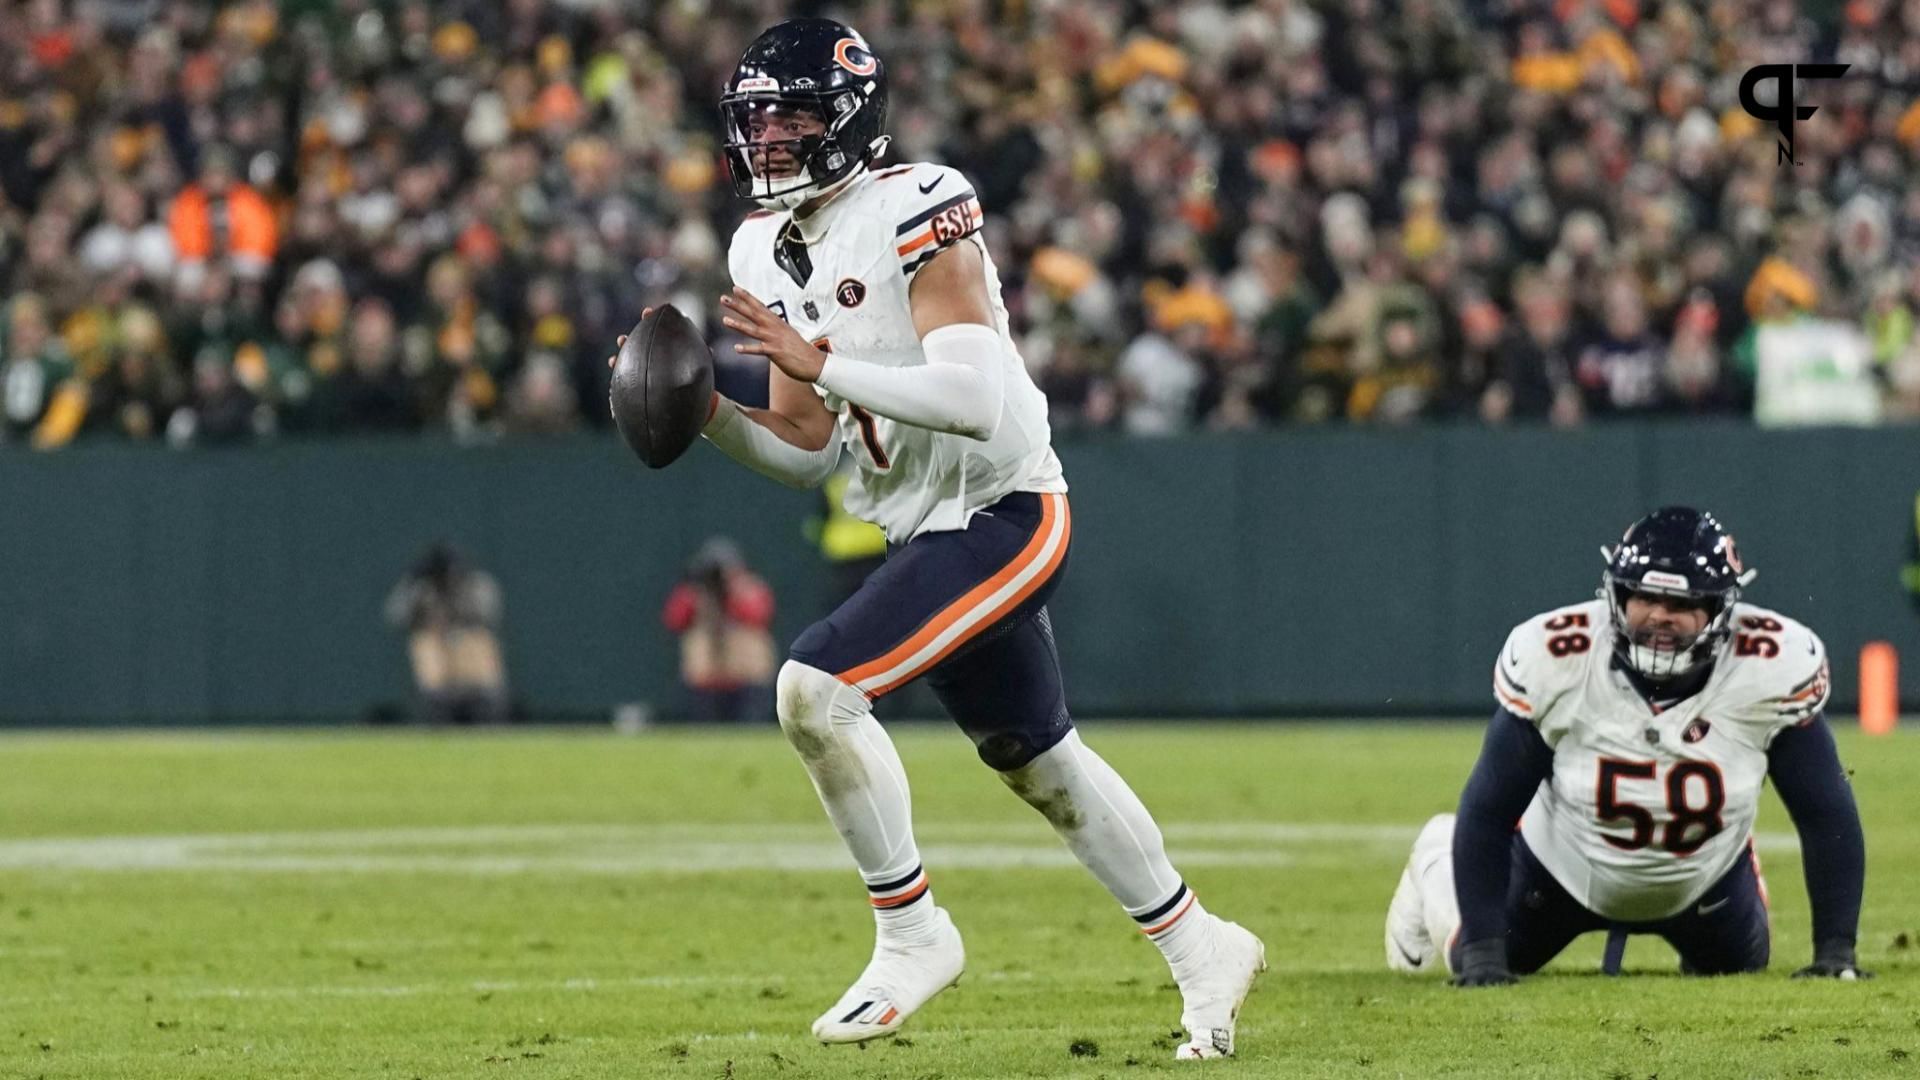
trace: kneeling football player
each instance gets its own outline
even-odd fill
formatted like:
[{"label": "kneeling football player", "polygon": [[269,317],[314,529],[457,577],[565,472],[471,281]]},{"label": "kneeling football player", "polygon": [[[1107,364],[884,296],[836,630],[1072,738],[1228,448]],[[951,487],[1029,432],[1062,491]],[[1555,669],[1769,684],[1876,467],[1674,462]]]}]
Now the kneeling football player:
[{"label": "kneeling football player", "polygon": [[1768,896],[1751,836],[1761,788],[1771,778],[1799,833],[1813,920],[1814,961],[1796,974],[1856,979],[1855,942],[1864,873],[1864,843],[1856,806],[1823,715],[1830,680],[1824,646],[1812,630],[1785,615],[1740,602],[1756,572],[1743,568],[1731,536],[1706,512],[1669,506],[1639,521],[1609,550],[1599,599],[1538,615],[1514,629],[1495,664],[1494,687],[1499,704],[1456,814],[1434,817],[1420,833],[1391,904],[1386,923],[1386,961],[1398,971],[1446,967],[1459,987],[1503,984],[1538,970],[1579,935],[1595,930],[1659,935],[1674,947],[1687,974],[1761,971],[1770,959]]}]

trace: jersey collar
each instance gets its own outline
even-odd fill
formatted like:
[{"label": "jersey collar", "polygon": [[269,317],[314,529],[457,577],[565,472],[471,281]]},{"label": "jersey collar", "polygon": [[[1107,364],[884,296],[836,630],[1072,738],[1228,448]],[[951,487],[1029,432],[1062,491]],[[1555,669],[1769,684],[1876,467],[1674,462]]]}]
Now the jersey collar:
[{"label": "jersey collar", "polygon": [[804,219],[795,216],[791,210],[787,213],[793,230],[806,245],[811,246],[821,241],[833,224],[851,202],[853,195],[871,181],[871,168],[862,168],[833,191],[826,203]]}]

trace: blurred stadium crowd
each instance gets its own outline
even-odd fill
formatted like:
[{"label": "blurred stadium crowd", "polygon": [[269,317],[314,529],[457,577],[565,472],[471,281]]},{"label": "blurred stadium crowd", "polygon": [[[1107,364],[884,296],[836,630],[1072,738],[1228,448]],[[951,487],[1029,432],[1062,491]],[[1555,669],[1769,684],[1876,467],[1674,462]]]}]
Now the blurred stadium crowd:
[{"label": "blurred stadium crowd", "polygon": [[[606,424],[603,357],[643,304],[671,299],[703,318],[725,281],[725,243],[746,206],[730,196],[717,152],[715,96],[742,47],[760,28],[797,13],[846,17],[872,41],[893,74],[893,157],[954,163],[976,180],[1022,349],[1054,404],[1055,426],[1149,433],[1309,422],[1390,423],[1437,417],[1568,424],[1621,414],[1751,413],[1754,327],[1813,314],[1859,330],[1887,416],[1920,416],[1920,0],[1058,0],[873,0],[844,4],[559,0],[27,0],[0,11],[0,347],[6,440],[54,447],[91,434],[221,443],[281,432],[448,430],[469,438]],[[1821,107],[1797,132],[1798,166],[1776,161],[1776,133],[1738,106],[1739,76],[1753,65],[1826,59],[1853,64],[1842,81],[1798,84],[1795,103]],[[723,385],[751,385],[754,371],[729,370]]]}]

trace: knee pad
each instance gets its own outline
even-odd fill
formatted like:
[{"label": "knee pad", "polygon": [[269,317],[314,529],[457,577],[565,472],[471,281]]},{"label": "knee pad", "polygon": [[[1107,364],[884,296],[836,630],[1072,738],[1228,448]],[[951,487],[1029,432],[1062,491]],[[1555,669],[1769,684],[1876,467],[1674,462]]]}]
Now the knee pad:
[{"label": "knee pad", "polygon": [[855,690],[821,669],[790,659],[779,670],[776,683],[776,710],[780,725],[790,741],[804,754],[821,751],[832,737],[833,710],[841,694],[859,694]]}]

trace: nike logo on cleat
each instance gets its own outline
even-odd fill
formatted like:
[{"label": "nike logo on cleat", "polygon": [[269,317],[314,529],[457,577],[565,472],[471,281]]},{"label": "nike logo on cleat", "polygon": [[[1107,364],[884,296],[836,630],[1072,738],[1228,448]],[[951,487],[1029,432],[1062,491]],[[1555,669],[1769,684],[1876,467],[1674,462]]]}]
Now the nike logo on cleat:
[{"label": "nike logo on cleat", "polygon": [[1399,953],[1402,958],[1410,967],[1419,968],[1423,966],[1423,961],[1411,954],[1397,942],[1395,942],[1395,948]]},{"label": "nike logo on cleat", "polygon": [[928,194],[943,180],[944,176],[937,176],[925,185],[918,185],[918,190],[923,194]]}]

